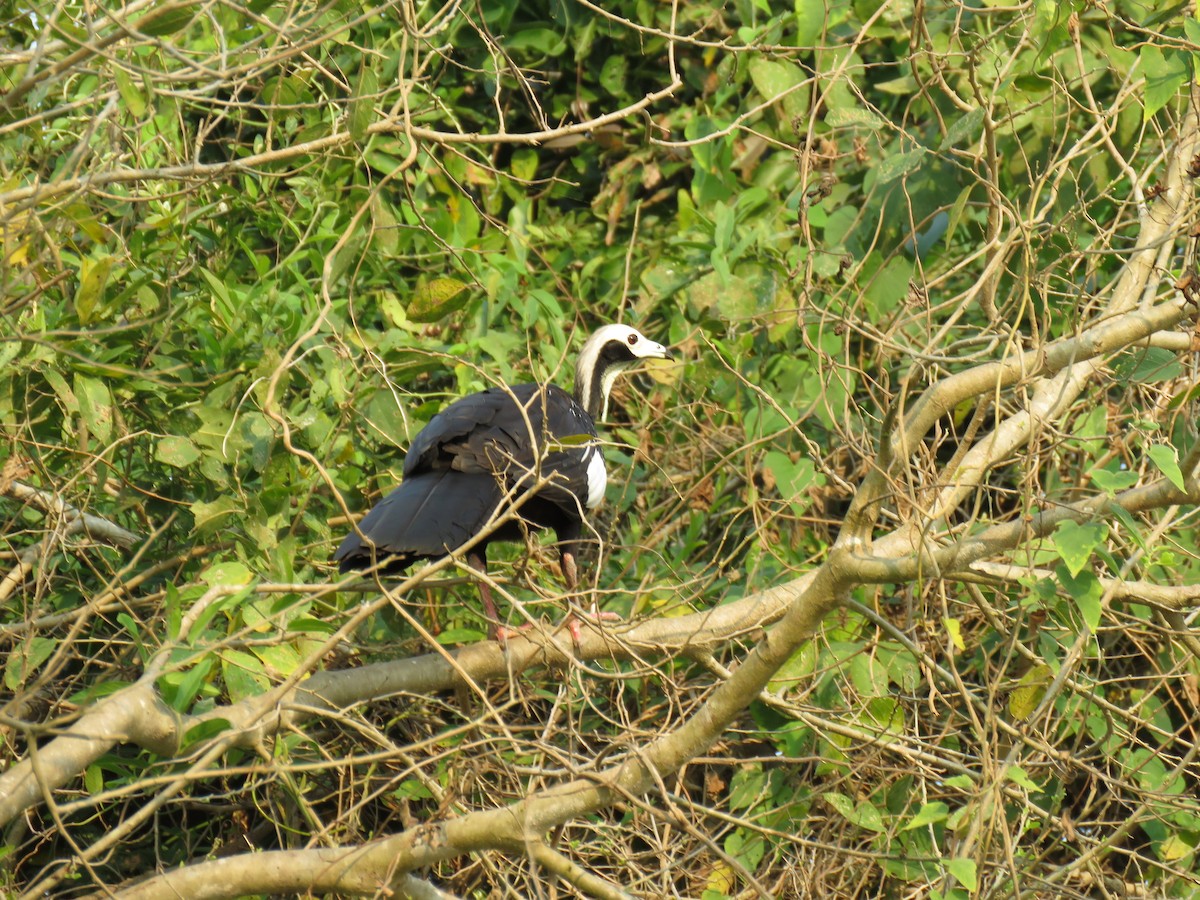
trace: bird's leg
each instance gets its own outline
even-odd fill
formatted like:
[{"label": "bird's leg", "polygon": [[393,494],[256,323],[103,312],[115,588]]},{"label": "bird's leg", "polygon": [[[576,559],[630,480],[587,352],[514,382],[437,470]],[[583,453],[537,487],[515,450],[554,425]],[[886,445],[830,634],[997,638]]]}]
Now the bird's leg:
[{"label": "bird's leg", "polygon": [[[560,552],[561,566],[565,580],[570,593],[575,594],[578,584],[578,571],[573,551],[565,548]],[[578,651],[581,642],[580,615],[571,612],[563,623],[572,637],[573,644]],[[598,610],[593,600],[592,609],[581,616],[593,622],[604,621],[621,621],[621,617],[616,613]]]},{"label": "bird's leg", "polygon": [[[529,626],[525,625],[514,629],[500,624],[499,612],[493,598],[490,586],[485,579],[479,579],[478,586],[486,617],[488,618],[488,634],[491,639],[503,643],[510,637],[514,636]],[[486,577],[486,558],[480,552],[469,552],[467,556],[468,564]]]},{"label": "bird's leg", "polygon": [[565,581],[569,590],[574,593],[577,587],[578,581],[578,573],[577,566],[574,555],[571,551],[564,548],[560,554],[561,566]]}]

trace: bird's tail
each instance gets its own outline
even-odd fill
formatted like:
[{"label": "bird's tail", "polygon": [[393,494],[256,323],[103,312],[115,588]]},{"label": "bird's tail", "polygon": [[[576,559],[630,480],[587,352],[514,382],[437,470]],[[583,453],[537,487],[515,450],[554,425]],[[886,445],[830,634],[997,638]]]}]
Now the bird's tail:
[{"label": "bird's tail", "polygon": [[[367,514],[358,527],[345,538],[333,556],[342,572],[366,568],[390,555],[395,558],[384,571],[398,571],[418,560],[439,558],[463,544],[481,530],[502,499],[502,493],[494,475],[441,470],[408,477]],[[370,544],[364,542],[359,533],[370,540]]]}]

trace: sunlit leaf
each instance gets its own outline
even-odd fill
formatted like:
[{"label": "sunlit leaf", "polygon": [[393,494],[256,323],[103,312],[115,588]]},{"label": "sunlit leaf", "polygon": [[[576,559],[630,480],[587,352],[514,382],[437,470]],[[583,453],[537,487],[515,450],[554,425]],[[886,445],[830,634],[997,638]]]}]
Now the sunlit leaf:
[{"label": "sunlit leaf", "polygon": [[1103,588],[1098,578],[1090,571],[1081,571],[1077,574],[1071,573],[1066,566],[1057,566],[1055,570],[1058,581],[1074,600],[1088,628],[1094,632],[1099,627],[1102,611]]},{"label": "sunlit leaf", "polygon": [[948,807],[946,803],[938,801],[924,803],[918,812],[901,830],[906,831],[937,823],[945,820],[948,815]]},{"label": "sunlit leaf", "polygon": [[1087,566],[1092,555],[1103,543],[1108,533],[1106,525],[1100,522],[1087,522],[1079,523],[1069,520],[1058,523],[1052,538],[1055,547],[1072,575],[1076,575]]},{"label": "sunlit leaf", "polygon": [[1024,769],[1016,765],[1011,765],[1005,771],[1005,777],[1010,781],[1030,791],[1040,791],[1041,787],[1028,776]]},{"label": "sunlit leaf", "polygon": [[945,861],[948,872],[970,891],[974,891],[978,888],[977,865],[974,860],[965,858],[956,858]]},{"label": "sunlit leaf", "polygon": [[1178,462],[1178,454],[1173,447],[1163,444],[1156,444],[1147,448],[1147,454],[1153,463],[1178,490],[1185,491],[1186,486],[1183,474]]}]

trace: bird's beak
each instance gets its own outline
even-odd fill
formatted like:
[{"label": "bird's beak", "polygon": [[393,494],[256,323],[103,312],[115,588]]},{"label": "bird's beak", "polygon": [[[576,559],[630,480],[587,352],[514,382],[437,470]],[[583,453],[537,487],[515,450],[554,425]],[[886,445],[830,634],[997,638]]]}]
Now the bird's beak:
[{"label": "bird's beak", "polygon": [[665,346],[655,342],[648,342],[650,345],[649,352],[644,354],[647,358],[658,358],[668,360],[673,360],[674,358],[670,352]]}]

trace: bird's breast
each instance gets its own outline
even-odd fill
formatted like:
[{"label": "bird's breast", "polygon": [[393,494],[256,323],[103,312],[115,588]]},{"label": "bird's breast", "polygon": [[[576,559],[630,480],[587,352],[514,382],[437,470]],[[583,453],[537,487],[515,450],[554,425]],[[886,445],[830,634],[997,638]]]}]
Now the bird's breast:
[{"label": "bird's breast", "polygon": [[592,445],[589,449],[590,457],[588,461],[586,473],[587,487],[586,505],[587,509],[593,509],[601,504],[605,496],[607,481],[607,474],[602,452],[598,446]]}]

